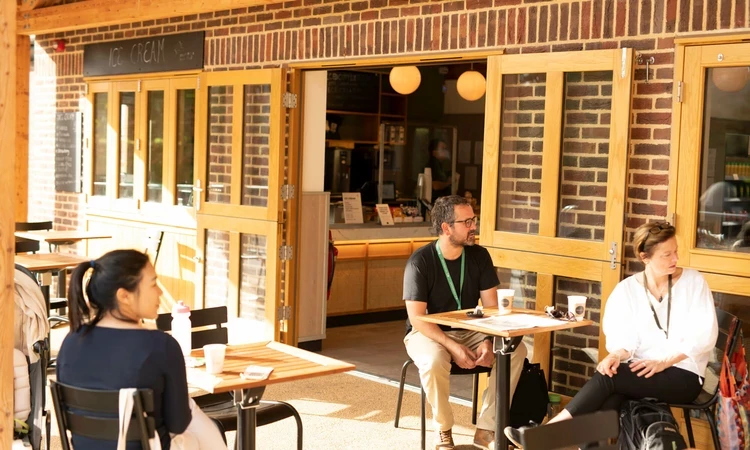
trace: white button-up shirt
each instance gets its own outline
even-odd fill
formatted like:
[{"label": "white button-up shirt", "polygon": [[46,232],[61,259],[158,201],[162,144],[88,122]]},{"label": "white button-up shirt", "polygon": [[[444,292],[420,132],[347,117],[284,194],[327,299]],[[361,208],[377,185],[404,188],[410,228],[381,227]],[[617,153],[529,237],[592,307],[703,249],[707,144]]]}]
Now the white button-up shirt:
[{"label": "white button-up shirt", "polygon": [[[621,349],[628,350],[634,359],[655,360],[667,358],[682,353],[689,357],[674,365],[703,377],[712,350],[717,342],[718,328],[713,297],[706,281],[699,272],[685,268],[680,278],[673,283],[671,299],[666,294],[660,303],[633,275],[618,283],[606,304],[602,325],[606,340],[606,349],[611,352]],[[668,300],[671,301],[671,319],[669,323],[669,339],[657,325],[649,303],[653,305],[662,329],[667,330],[667,318]]]}]

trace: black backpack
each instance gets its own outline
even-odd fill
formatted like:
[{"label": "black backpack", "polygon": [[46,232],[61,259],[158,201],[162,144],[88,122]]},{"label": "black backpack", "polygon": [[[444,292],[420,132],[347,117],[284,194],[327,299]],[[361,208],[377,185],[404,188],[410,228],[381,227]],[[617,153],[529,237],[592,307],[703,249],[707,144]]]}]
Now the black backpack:
[{"label": "black backpack", "polygon": [[679,432],[679,427],[667,404],[645,400],[629,400],[623,403],[620,413],[620,421],[619,448],[623,450],[683,450],[688,448],[683,438]]},{"label": "black backpack", "polygon": [[545,375],[539,364],[531,364],[528,359],[524,359],[524,366],[515,391],[510,409],[510,426],[516,428],[528,425],[530,420],[536,423],[541,423],[547,413],[547,408],[549,401]]}]

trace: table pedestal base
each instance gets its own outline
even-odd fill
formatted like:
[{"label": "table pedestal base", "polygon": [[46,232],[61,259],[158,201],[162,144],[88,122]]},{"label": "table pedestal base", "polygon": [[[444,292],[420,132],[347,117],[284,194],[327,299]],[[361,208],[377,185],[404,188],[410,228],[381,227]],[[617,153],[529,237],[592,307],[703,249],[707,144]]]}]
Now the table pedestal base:
[{"label": "table pedestal base", "polygon": [[238,415],[236,439],[237,443],[235,447],[239,450],[256,450],[256,428],[257,424],[256,415],[256,409],[260,402],[265,386],[234,391],[234,397]]},{"label": "table pedestal base", "polygon": [[511,355],[516,349],[521,342],[522,337],[504,338],[506,337],[495,337],[493,341],[493,349],[496,359],[496,367],[497,371],[496,378],[496,419],[495,442],[495,449],[507,450],[509,444],[504,432],[505,427],[509,426],[509,411],[511,402],[510,391],[510,379]]}]

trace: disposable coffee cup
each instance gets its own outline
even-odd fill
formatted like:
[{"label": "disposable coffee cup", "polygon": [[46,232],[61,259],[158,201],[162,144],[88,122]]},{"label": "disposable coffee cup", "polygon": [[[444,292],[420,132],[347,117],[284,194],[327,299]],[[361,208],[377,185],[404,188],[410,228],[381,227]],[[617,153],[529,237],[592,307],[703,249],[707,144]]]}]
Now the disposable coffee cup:
[{"label": "disposable coffee cup", "polygon": [[512,311],[513,307],[513,302],[515,295],[515,289],[497,289],[498,299],[498,310],[501,312],[508,312]]},{"label": "disposable coffee cup", "polygon": [[223,372],[224,363],[225,357],[226,345],[222,344],[208,344],[203,347],[205,360],[206,370],[209,374],[219,374]]},{"label": "disposable coffee cup", "polygon": [[577,321],[583,320],[585,315],[585,311],[587,296],[571,295],[568,298],[568,310],[573,313]]}]

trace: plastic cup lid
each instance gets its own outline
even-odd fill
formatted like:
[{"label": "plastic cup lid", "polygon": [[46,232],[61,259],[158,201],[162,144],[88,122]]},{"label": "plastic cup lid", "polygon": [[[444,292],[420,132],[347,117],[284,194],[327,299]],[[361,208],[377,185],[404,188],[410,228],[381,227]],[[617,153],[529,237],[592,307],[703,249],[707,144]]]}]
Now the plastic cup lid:
[{"label": "plastic cup lid", "polygon": [[178,303],[173,306],[172,312],[173,316],[175,314],[189,313],[191,311],[190,310],[189,306],[185,305],[183,301],[179,301]]}]

